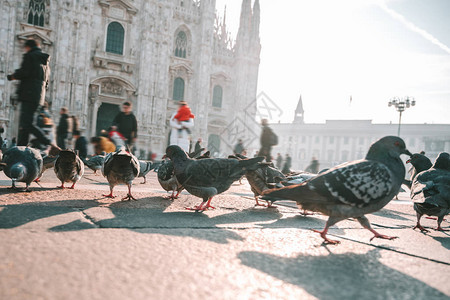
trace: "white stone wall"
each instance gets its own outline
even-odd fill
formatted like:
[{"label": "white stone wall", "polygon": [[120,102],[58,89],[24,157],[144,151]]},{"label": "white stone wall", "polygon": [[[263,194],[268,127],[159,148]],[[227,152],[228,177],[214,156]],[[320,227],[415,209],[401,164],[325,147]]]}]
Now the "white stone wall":
[{"label": "white stone wall", "polygon": [[[313,155],[319,160],[321,169],[331,167],[344,162],[364,158],[371,144],[383,136],[397,134],[398,124],[374,124],[369,120],[360,121],[344,120],[335,120],[320,124],[271,124],[270,126],[279,137],[279,145],[273,148],[272,154],[275,158],[278,152],[284,157],[287,153],[292,156],[293,170],[303,170],[308,166]],[[409,150],[414,154],[424,150],[427,156],[433,161],[441,151],[450,152],[450,124],[401,124],[401,136]]]},{"label": "white stone wall", "polygon": [[[29,0],[0,0],[0,121],[6,128],[6,135],[9,139],[17,135],[17,108],[11,105],[10,98],[14,96],[16,83],[6,81],[5,77],[20,65],[22,54],[21,43],[28,38],[35,38],[41,42],[43,51],[51,55],[51,80],[47,96],[55,122],[59,119],[58,110],[64,106],[69,108],[70,113],[79,116],[82,133],[89,138],[96,133],[97,112],[102,103],[120,104],[127,99],[133,103],[133,110],[138,120],[138,151],[163,153],[167,145],[169,117],[178,107],[172,99],[173,79],[180,75],[185,81],[185,97],[196,116],[193,141],[202,136],[205,146],[210,133],[219,134],[241,112],[235,108],[244,106],[255,99],[259,62],[259,35],[257,39],[249,33],[235,42],[257,50],[237,51],[222,42],[215,26],[215,1],[171,0],[111,0],[45,1],[47,7],[45,25],[41,27],[28,24],[26,16]],[[107,25],[114,21],[119,23],[126,29],[123,55],[105,52]],[[175,33],[181,27],[189,36],[188,54],[186,59],[174,56]],[[215,84],[223,85],[223,108],[212,108],[212,91]],[[222,152],[229,152],[224,142]],[[245,88],[241,85],[243,77],[246,81]]]}]

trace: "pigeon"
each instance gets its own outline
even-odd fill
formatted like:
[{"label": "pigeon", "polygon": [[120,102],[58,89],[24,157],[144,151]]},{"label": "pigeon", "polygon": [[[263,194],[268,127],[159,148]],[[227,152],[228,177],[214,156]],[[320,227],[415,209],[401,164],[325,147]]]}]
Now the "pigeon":
[{"label": "pigeon", "polygon": [[15,183],[18,182],[25,182],[26,186],[25,191],[31,191],[29,188],[30,184],[41,174],[43,166],[43,160],[41,155],[38,150],[29,147],[23,146],[16,146],[7,150],[4,154],[2,161],[4,164],[4,172],[8,177],[12,179],[12,188],[16,188]]},{"label": "pigeon", "polygon": [[45,171],[53,167],[54,167],[55,161],[57,160],[58,156],[50,156],[46,154],[47,153],[41,151],[41,155],[43,159],[43,166],[42,171],[39,175],[34,181],[37,183],[40,182],[40,179]]},{"label": "pigeon", "polygon": [[114,198],[113,193],[113,188],[118,184],[122,183],[128,185],[128,195],[121,200],[136,200],[131,193],[131,188],[132,182],[138,175],[140,171],[140,167],[138,159],[132,154],[127,151],[122,147],[113,152],[109,153],[105,158],[104,163],[102,169],[102,173],[107,179],[109,183],[110,189],[110,194],[104,195],[105,197]]},{"label": "pigeon", "polygon": [[403,183],[408,186],[410,190],[412,186],[412,182],[418,173],[427,170],[432,167],[432,164],[429,158],[422,154],[416,153],[411,156],[411,158],[406,161],[407,164],[410,163],[412,164],[412,167],[410,180],[404,180]]},{"label": "pigeon", "polygon": [[141,183],[144,184],[146,183],[146,176],[151,170],[156,169],[154,168],[158,166],[158,164],[150,161],[145,161],[139,160],[140,170],[138,177],[142,177],[144,178],[144,182]]},{"label": "pigeon", "polygon": [[75,184],[80,180],[84,173],[84,164],[80,157],[72,150],[61,150],[57,159],[54,165],[54,170],[57,177],[61,182],[61,186],[57,187],[64,189],[64,182],[72,182],[70,189],[74,189]]},{"label": "pigeon", "polygon": [[371,145],[365,159],[345,163],[335,167],[303,183],[282,188],[265,191],[263,195],[269,199],[277,198],[294,200],[304,209],[321,212],[329,217],[323,231],[318,231],[325,243],[336,244],[340,241],[329,240],[326,236],[329,227],[346,218],[356,218],[362,226],[374,234],[372,238],[392,239],[396,238],[380,234],[371,228],[370,222],[364,215],[379,210],[391,201],[398,192],[405,176],[405,167],[400,158],[400,154],[412,155],[406,148],[404,141],[400,137],[386,136]]},{"label": "pigeon", "polygon": [[216,195],[228,190],[232,183],[244,175],[247,170],[251,170],[261,167],[257,164],[262,161],[265,157],[259,157],[243,160],[220,158],[207,158],[198,160],[194,160],[188,157],[187,153],[182,150],[178,145],[172,145],[167,147],[165,156],[171,159],[173,163],[175,176],[179,183],[191,194],[203,199],[203,201],[199,206],[195,206],[192,210],[199,211],[203,211],[209,208],[215,208],[210,205],[212,198]]},{"label": "pigeon", "polygon": [[411,198],[414,203],[414,210],[416,211],[417,219],[417,224],[413,229],[417,228],[424,232],[429,232],[419,223],[422,215],[436,216],[438,225],[436,230],[441,231],[446,231],[441,226],[444,216],[450,213],[450,155],[445,152],[441,152],[438,156],[434,164],[430,169],[420,172],[413,181],[411,189]]},{"label": "pigeon", "polygon": [[[167,192],[172,191],[172,193],[168,198],[173,200],[178,198],[178,196],[183,189],[183,188],[179,183],[176,178],[174,174],[174,169],[173,162],[169,160],[163,160],[163,161],[160,166],[159,166],[157,175],[158,181],[163,189],[167,191]],[[177,192],[176,196],[175,192]]]},{"label": "pigeon", "polygon": [[262,167],[255,170],[250,170],[244,173],[250,186],[255,198],[256,204],[255,206],[263,206],[272,207],[272,202],[268,201],[267,205],[262,204],[258,201],[261,194],[266,190],[272,189],[274,185],[281,180],[285,180],[286,178],[282,172],[276,168],[261,163]]},{"label": "pigeon", "polygon": [[88,167],[94,171],[94,174],[97,174],[97,171],[102,169],[103,164],[105,159],[106,153],[107,152],[103,152],[101,155],[97,155],[92,157],[88,160],[85,160],[84,162]]},{"label": "pigeon", "polygon": [[[173,200],[178,198],[179,195],[183,188],[179,183],[176,178],[174,174],[174,169],[172,160],[163,160],[162,164],[159,166],[157,176],[159,182],[163,189],[167,191],[172,191],[172,194],[168,198]],[[196,157],[197,161],[199,159],[210,158],[210,151],[206,152],[200,156],[197,155],[202,152],[205,148],[201,148],[201,149],[195,152],[189,154],[189,157],[192,158]],[[175,196],[175,191],[177,193]]]}]

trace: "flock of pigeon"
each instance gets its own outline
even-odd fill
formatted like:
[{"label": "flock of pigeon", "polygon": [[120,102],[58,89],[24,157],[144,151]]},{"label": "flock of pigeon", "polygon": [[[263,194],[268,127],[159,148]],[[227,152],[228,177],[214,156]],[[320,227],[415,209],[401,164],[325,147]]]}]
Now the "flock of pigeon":
[{"label": "flock of pigeon", "polygon": [[[203,200],[200,204],[189,209],[199,212],[214,208],[211,204],[213,197],[228,190],[233,183],[245,176],[250,184],[257,205],[264,205],[259,200],[264,199],[269,207],[274,202],[280,200],[294,200],[300,208],[306,211],[319,212],[329,217],[323,230],[319,232],[325,243],[335,244],[339,242],[328,239],[326,235],[330,226],[348,218],[354,218],[365,228],[374,234],[372,238],[392,239],[397,238],[380,234],[372,228],[365,215],[379,210],[389,203],[398,193],[402,184],[408,185],[411,189],[411,196],[417,216],[417,228],[424,232],[428,231],[420,224],[420,219],[424,214],[437,217],[438,223],[437,230],[442,230],[441,223],[443,219],[450,211],[450,157],[448,153],[442,152],[433,164],[422,154],[410,154],[401,138],[393,136],[386,136],[372,144],[365,158],[360,160],[345,163],[317,174],[299,173],[286,176],[271,164],[263,162],[263,157],[247,158],[239,155],[226,158],[209,158],[209,151],[199,157],[200,153],[187,153],[176,145],[169,145],[163,158],[167,158],[160,164],[140,161],[132,154],[122,148],[110,154],[95,156],[84,162],[71,150],[62,150],[57,157],[42,156],[39,151],[28,147],[14,147],[6,151],[1,159],[0,166],[8,177],[12,179],[12,189],[16,182],[26,182],[26,192],[32,182],[39,180],[44,170],[53,166],[57,177],[61,182],[60,188],[64,188],[64,183],[72,183],[71,188],[83,177],[85,164],[96,172],[100,169],[110,185],[110,193],[104,196],[113,197],[113,188],[119,184],[126,184],[128,188],[127,196],[121,200],[135,200],[131,192],[132,182],[137,177],[144,177],[151,170],[157,168],[159,182],[165,190],[172,193],[170,197],[175,200],[183,189]],[[415,169],[410,181],[405,180],[405,167],[399,156],[403,154],[411,157],[407,162],[412,164]]]}]

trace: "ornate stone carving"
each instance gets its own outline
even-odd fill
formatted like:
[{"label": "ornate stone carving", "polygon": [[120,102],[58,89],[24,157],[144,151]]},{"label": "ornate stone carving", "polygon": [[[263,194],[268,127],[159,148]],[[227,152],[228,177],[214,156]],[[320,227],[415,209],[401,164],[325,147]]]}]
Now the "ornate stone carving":
[{"label": "ornate stone carving", "polygon": [[111,79],[101,83],[101,93],[103,94],[107,94],[117,96],[123,96],[123,94],[124,88],[113,79]]}]

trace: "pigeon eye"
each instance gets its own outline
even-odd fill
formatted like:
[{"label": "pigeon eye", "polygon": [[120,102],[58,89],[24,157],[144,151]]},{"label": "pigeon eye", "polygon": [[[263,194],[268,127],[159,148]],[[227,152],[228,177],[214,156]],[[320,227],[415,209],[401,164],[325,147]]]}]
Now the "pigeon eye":
[{"label": "pigeon eye", "polygon": [[397,147],[401,146],[400,145],[400,142],[398,141],[397,141],[393,144]]}]

